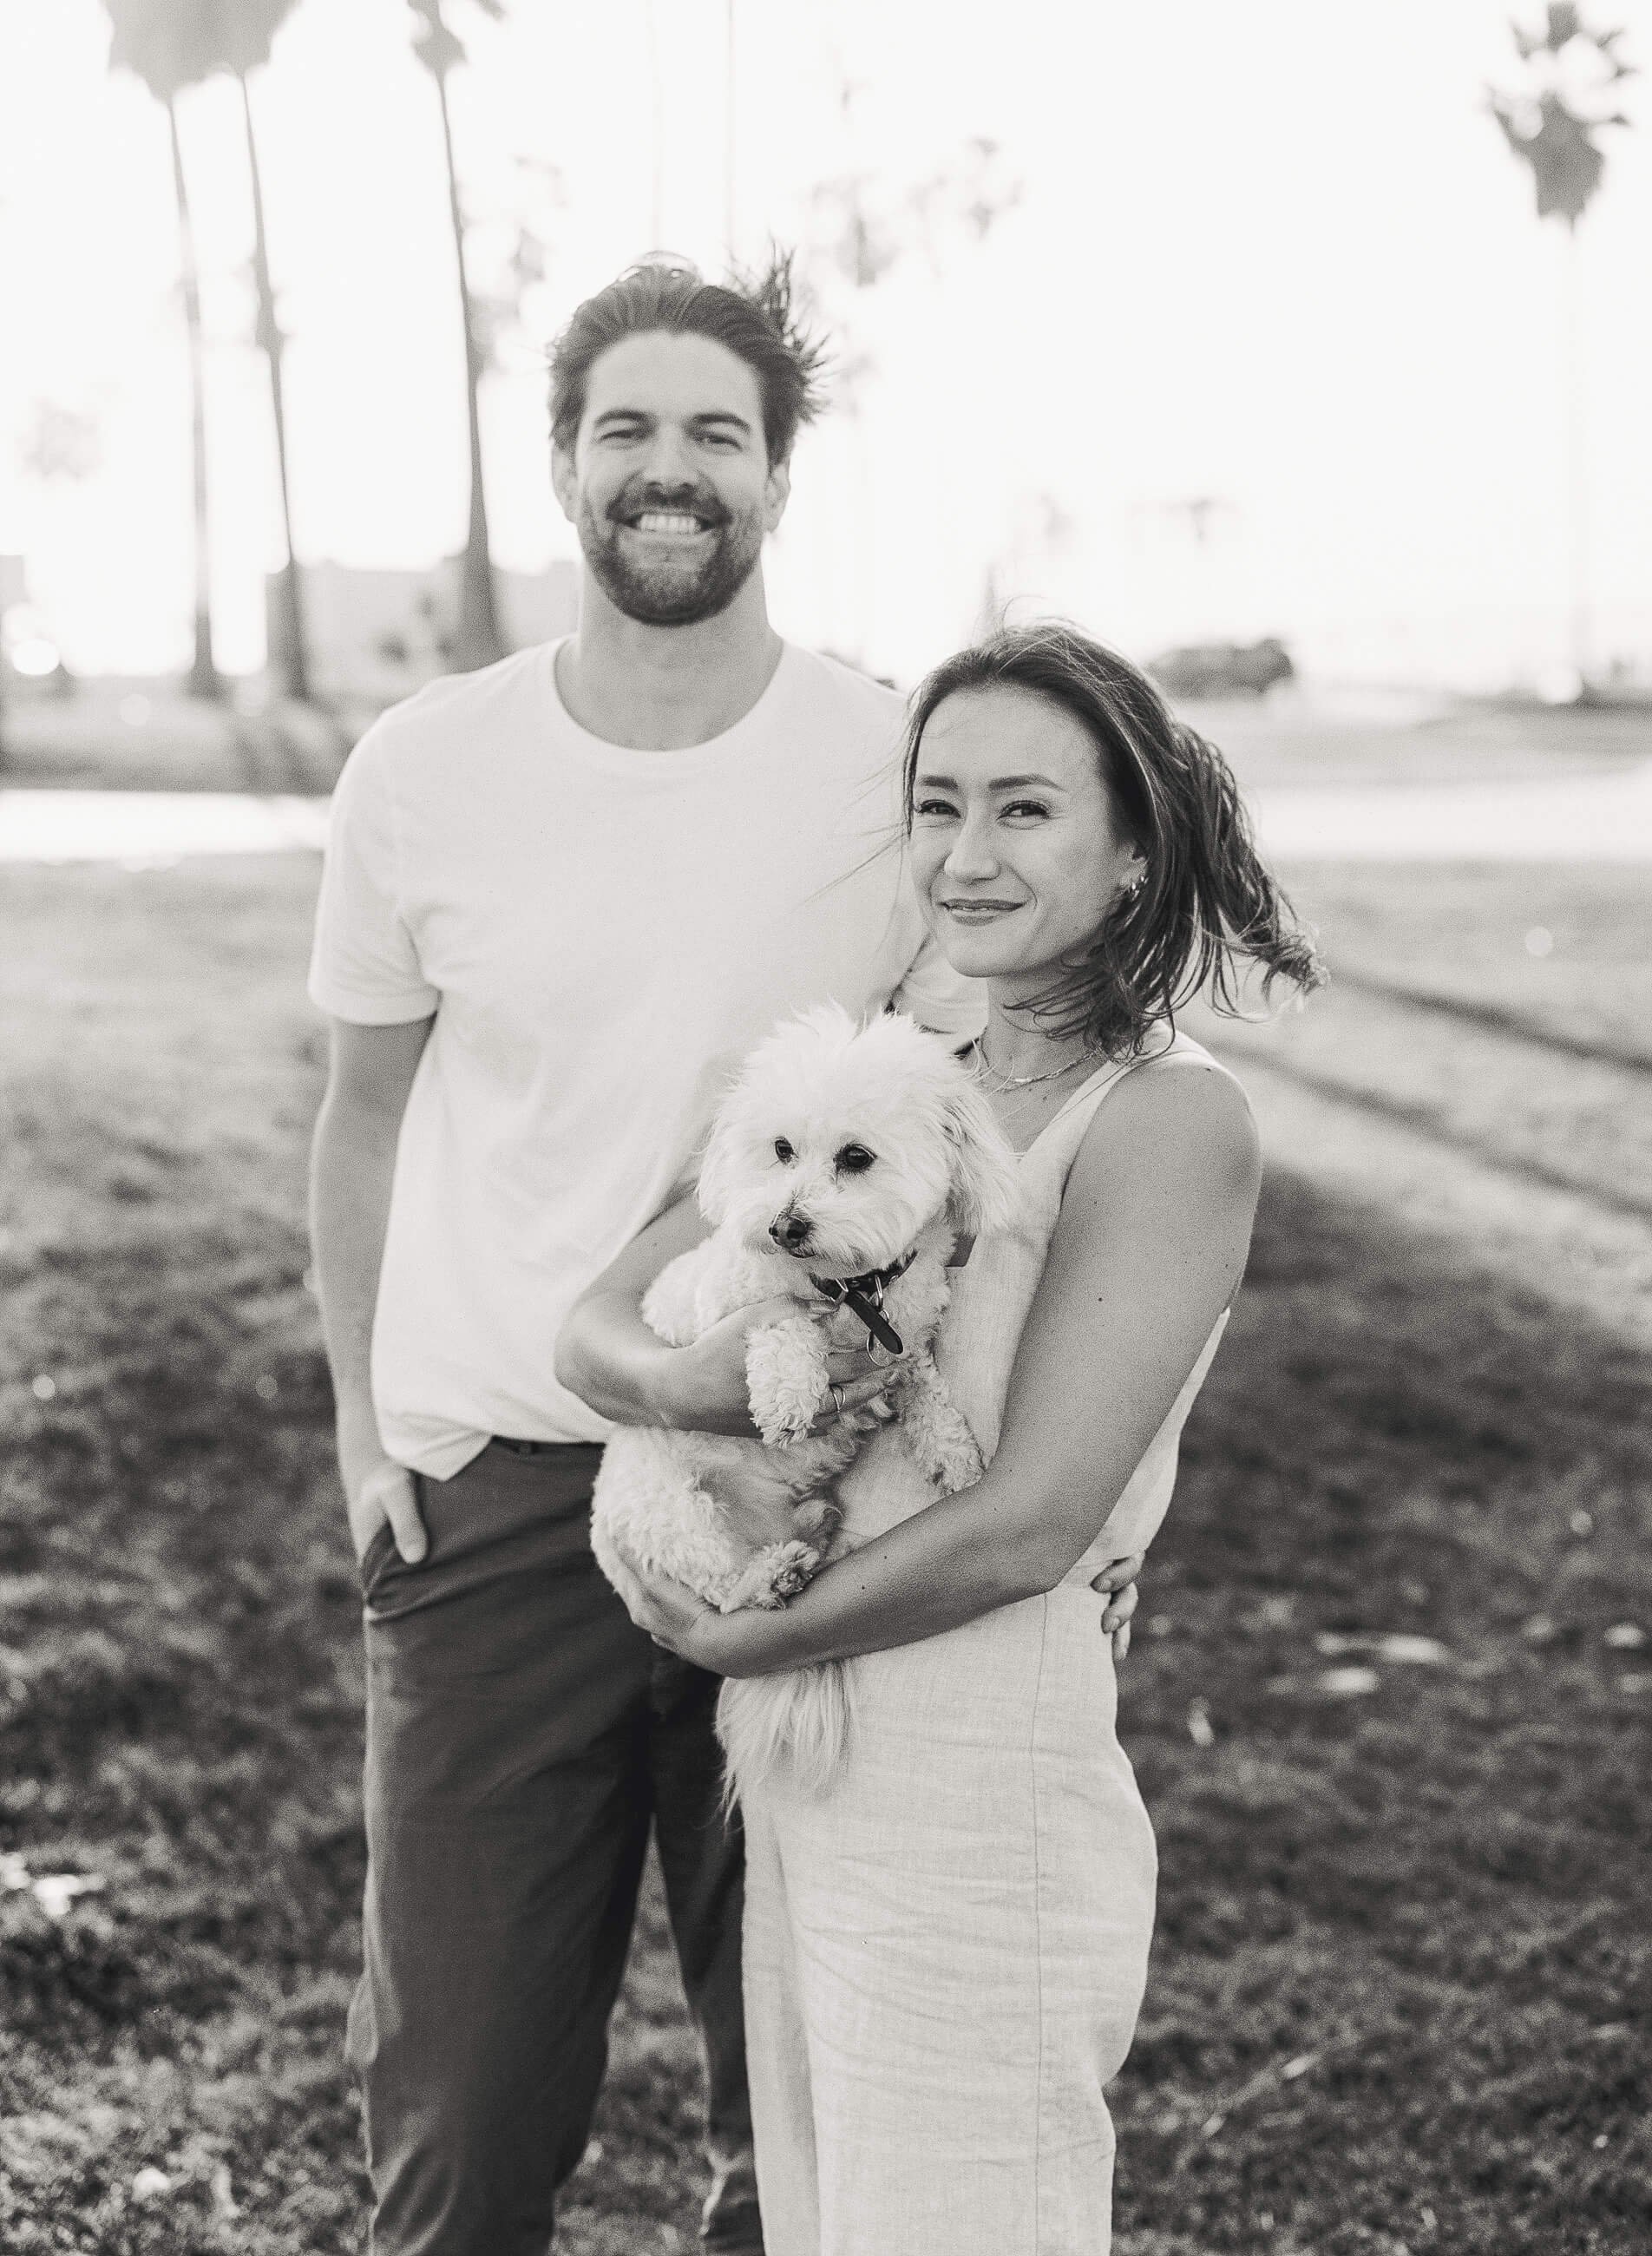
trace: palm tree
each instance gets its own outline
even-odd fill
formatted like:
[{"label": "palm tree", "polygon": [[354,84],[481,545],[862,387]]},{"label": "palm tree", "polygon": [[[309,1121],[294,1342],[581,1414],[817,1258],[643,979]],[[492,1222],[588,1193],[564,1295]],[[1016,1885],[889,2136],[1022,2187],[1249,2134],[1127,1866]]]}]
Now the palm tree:
[{"label": "palm tree", "polygon": [[1630,123],[1620,111],[1606,112],[1601,105],[1610,88],[1635,72],[1615,52],[1623,31],[1598,32],[1585,26],[1580,8],[1570,0],[1550,0],[1543,32],[1534,35],[1512,24],[1514,43],[1528,73],[1528,85],[1514,96],[1488,90],[1488,105],[1512,151],[1532,168],[1538,218],[1558,217],[1567,229],[1565,332],[1567,366],[1572,666],[1580,695],[1586,687],[1590,660],[1587,499],[1578,226],[1601,183],[1606,159],[1595,137],[1603,128]]},{"label": "palm tree", "polygon": [[[459,619],[451,658],[461,671],[491,664],[504,654],[491,566],[482,462],[479,395],[485,359],[469,278],[463,220],[459,196],[448,92],[448,76],[465,57],[464,46],[443,18],[442,0],[407,0],[421,26],[415,34],[415,50],[435,82],[442,130],[464,342],[469,448],[469,496],[468,532],[462,568]],[[502,0],[476,0],[494,21],[503,18]]]},{"label": "palm tree", "polygon": [[243,113],[254,222],[254,278],[257,295],[257,337],[269,367],[286,561],[278,583],[280,629],[274,659],[289,696],[300,702],[309,702],[311,692],[307,632],[300,574],[293,542],[282,361],[286,340],[278,321],[268,255],[262,179],[249,78],[251,69],[267,63],[272,38],[296,0],[223,0],[215,11],[223,29],[222,59],[237,80]]},{"label": "palm tree", "polygon": [[262,179],[249,81],[250,73],[268,62],[272,39],[296,0],[103,0],[116,29],[110,64],[132,69],[169,109],[186,254],[185,300],[190,331],[196,404],[197,648],[192,689],[201,676],[202,632],[209,656],[209,619],[203,631],[207,546],[198,295],[194,286],[193,243],[181,173],[173,100],[178,92],[222,71],[237,78],[243,109],[254,220],[253,274],[257,296],[257,340],[266,356],[270,372],[286,560],[279,584],[280,628],[275,661],[289,695],[304,701],[309,697],[308,661],[300,571],[293,546],[282,363],[285,339],[277,321],[267,244]]},{"label": "palm tree", "polygon": [[221,698],[224,689],[212,652],[204,391],[204,359],[194,232],[183,165],[176,106],[177,95],[210,73],[210,49],[201,34],[218,9],[177,4],[177,0],[102,0],[113,28],[109,65],[135,74],[166,110],[180,236],[180,275],[192,388],[192,449],[194,547],[194,656],[187,680],[190,694],[205,698]]}]

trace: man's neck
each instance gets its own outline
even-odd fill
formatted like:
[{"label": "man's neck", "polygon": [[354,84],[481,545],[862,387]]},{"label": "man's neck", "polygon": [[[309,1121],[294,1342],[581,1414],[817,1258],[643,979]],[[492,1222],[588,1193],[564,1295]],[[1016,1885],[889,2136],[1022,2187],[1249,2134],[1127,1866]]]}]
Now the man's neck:
[{"label": "man's neck", "polygon": [[784,645],[768,623],[760,568],[754,571],[723,614],[691,625],[665,627],[643,624],[621,612],[585,574],[579,629],[558,653],[556,684],[564,709],[579,726],[607,743],[628,749],[667,752],[699,745],[732,728],[755,707],[776,672]]}]

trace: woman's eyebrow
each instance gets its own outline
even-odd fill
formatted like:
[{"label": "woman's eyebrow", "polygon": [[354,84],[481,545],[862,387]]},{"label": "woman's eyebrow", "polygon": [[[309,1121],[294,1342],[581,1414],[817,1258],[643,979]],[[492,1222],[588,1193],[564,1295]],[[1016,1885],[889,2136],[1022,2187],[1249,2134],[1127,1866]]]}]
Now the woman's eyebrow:
[{"label": "woman's eyebrow", "polygon": [[[1032,786],[1065,793],[1068,788],[1052,779],[1038,774],[1024,774],[992,778],[986,787],[994,791]],[[948,776],[925,772],[914,779],[915,785],[924,787],[957,791],[958,786],[955,779]]]}]

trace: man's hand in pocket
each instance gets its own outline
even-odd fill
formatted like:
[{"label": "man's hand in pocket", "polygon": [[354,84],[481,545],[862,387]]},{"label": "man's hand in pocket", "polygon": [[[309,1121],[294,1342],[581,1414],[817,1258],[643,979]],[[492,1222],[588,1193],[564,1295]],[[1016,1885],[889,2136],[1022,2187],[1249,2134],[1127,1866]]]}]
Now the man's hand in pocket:
[{"label": "man's hand in pocket", "polygon": [[380,1457],[358,1477],[345,1482],[349,1529],[358,1564],[363,1560],[380,1527],[389,1525],[398,1555],[409,1564],[423,1560],[428,1547],[427,1533],[419,1509],[413,1477],[407,1468],[386,1457]]}]

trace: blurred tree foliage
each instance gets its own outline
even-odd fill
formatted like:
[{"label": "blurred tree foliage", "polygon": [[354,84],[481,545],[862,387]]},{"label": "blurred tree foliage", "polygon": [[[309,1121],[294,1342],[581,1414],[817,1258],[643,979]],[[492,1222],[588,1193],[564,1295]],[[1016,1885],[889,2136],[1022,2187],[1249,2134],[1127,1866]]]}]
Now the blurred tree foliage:
[{"label": "blurred tree foliage", "polygon": [[549,160],[519,154],[512,161],[512,190],[499,200],[499,208],[467,229],[467,251],[470,267],[471,312],[484,364],[505,371],[544,373],[552,253],[561,216],[568,201],[562,171]]},{"label": "blurred tree foliage", "polygon": [[[971,245],[979,245],[1022,197],[1024,183],[1006,166],[999,145],[986,136],[968,137],[950,158],[920,179],[901,182],[881,160],[857,163],[818,183],[808,198],[803,261],[808,278],[826,304],[835,333],[843,342],[834,365],[838,395],[851,415],[858,409],[858,392],[873,363],[861,316],[866,297],[916,253],[938,274],[944,264],[950,237],[960,232]],[[838,95],[847,137],[852,141],[863,88],[845,78]]]},{"label": "blurred tree foliage", "polygon": [[1538,217],[1558,216],[1573,230],[1604,178],[1605,156],[1597,137],[1606,128],[1631,123],[1621,111],[1604,109],[1612,88],[1636,73],[1616,52],[1624,30],[1597,31],[1584,25],[1580,9],[1568,0],[1549,4],[1544,31],[1534,36],[1515,24],[1511,28],[1515,47],[1528,70],[1528,84],[1513,95],[1491,90],[1487,102],[1514,152],[1532,167]]},{"label": "blurred tree foliage", "polygon": [[858,160],[817,184],[808,199],[801,261],[803,275],[824,308],[836,346],[830,366],[834,391],[850,425],[858,463],[855,575],[857,582],[855,659],[865,663],[874,630],[873,563],[877,552],[876,495],[870,472],[862,409],[865,382],[877,364],[872,341],[871,308],[880,286],[915,254],[939,275],[957,237],[978,248],[1021,199],[1024,183],[1006,166],[999,143],[985,136],[969,137],[940,166],[915,179],[900,180],[859,128],[863,87],[845,75],[838,96],[847,145]]},{"label": "blurred tree foliage", "polygon": [[21,443],[18,457],[26,474],[43,483],[77,483],[92,476],[101,467],[102,457],[102,426],[95,412],[43,398],[35,403],[31,421]]}]

